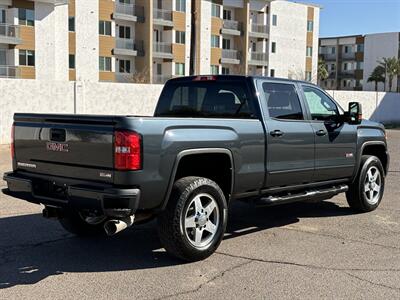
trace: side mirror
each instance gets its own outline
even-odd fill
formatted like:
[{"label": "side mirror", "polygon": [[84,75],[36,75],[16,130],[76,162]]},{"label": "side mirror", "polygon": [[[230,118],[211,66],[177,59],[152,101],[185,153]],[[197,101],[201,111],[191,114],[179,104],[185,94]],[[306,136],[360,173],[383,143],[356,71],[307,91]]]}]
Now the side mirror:
[{"label": "side mirror", "polygon": [[362,120],[362,105],[358,102],[350,102],[348,108],[348,120],[350,124],[360,124]]}]

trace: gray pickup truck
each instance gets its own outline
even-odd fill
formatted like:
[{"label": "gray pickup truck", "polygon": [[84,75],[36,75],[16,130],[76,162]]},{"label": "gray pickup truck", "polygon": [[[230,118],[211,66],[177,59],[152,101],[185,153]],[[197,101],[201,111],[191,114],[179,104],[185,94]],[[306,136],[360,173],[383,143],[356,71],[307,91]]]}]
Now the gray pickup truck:
[{"label": "gray pickup truck", "polygon": [[229,203],[239,199],[260,207],[306,200],[325,200],[345,191],[350,207],[359,212],[376,210],[382,198],[389,159],[384,126],[361,119],[361,104],[352,101],[345,112],[329,95],[316,86],[306,82],[260,77],[232,76],[197,76],[173,79],[167,82],[162,92],[153,117],[32,114],[15,114],[12,143],[13,171],[3,176],[8,185],[4,193],[20,199],[44,205],[43,216],[58,219],[66,230],[78,235],[114,234],[130,226],[135,222],[144,222],[157,216],[160,240],[168,252],[184,260],[193,261],[206,258],[214,252],[223,238],[227,222]]}]

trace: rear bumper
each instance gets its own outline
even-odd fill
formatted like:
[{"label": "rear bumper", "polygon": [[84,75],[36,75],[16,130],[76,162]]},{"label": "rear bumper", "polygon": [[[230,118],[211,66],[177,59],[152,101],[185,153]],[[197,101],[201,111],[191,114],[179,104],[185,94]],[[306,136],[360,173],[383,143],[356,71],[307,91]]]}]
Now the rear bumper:
[{"label": "rear bumper", "polygon": [[3,190],[4,193],[18,199],[44,205],[64,208],[65,207],[70,207],[81,210],[93,210],[100,211],[109,216],[121,217],[135,213],[138,207],[140,199],[140,189],[136,188],[130,189],[122,188],[118,188],[108,185],[94,184],[58,177],[30,176],[14,172],[5,173],[3,178],[7,183],[7,189]]}]

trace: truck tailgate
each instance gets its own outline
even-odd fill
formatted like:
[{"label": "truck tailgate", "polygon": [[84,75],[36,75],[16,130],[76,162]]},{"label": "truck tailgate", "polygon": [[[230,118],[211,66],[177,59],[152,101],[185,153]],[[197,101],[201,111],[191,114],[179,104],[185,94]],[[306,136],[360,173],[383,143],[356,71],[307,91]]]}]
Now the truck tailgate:
[{"label": "truck tailgate", "polygon": [[116,121],[113,116],[54,115],[32,114],[15,114],[14,119],[15,158],[17,169],[34,173],[113,183],[114,174],[113,168],[114,162],[114,148],[113,144],[114,136],[114,128]]}]

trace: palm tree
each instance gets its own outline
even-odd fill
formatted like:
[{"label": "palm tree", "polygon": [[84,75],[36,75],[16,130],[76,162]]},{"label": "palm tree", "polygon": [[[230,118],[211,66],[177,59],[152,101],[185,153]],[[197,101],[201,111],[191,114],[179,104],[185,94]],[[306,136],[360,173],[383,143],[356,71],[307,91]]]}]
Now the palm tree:
[{"label": "palm tree", "polygon": [[380,65],[376,67],[375,68],[369,77],[367,81],[370,82],[375,82],[375,91],[379,90],[378,89],[378,83],[380,82],[385,83],[385,69],[381,66]]},{"label": "palm tree", "polygon": [[320,81],[324,81],[325,80],[329,77],[329,73],[327,69],[326,63],[320,58],[318,62],[318,78]]},{"label": "palm tree", "polygon": [[[378,61],[379,65],[384,68],[385,72],[385,78],[389,79],[388,80],[389,90],[390,93],[392,90],[392,86],[394,77],[398,75],[400,73],[399,60],[395,57],[388,58],[384,57],[383,59],[382,57],[382,61]],[[386,89],[386,81],[385,83],[385,91]]]}]

